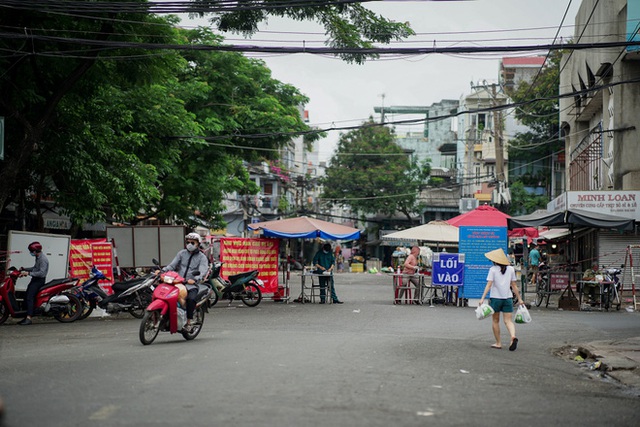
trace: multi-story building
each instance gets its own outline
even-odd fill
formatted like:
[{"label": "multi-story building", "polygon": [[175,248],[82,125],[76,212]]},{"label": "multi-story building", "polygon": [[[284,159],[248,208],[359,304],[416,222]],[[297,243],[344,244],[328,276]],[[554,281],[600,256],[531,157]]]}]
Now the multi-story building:
[{"label": "multi-story building", "polygon": [[[566,51],[561,62],[560,84],[561,92],[573,92],[573,96],[560,98],[560,123],[565,142],[567,176],[566,183],[567,192],[550,203],[549,210],[577,208],[635,219],[637,225],[640,219],[640,102],[640,45]],[[636,0],[610,0],[606,2],[583,0],[575,19],[575,43],[624,43],[628,41],[639,41],[640,2]],[[625,246],[630,243],[639,244],[637,234],[593,229],[576,241],[572,258],[586,268],[595,257],[601,265],[621,264],[624,260]]]},{"label": "multi-story building", "polygon": [[472,86],[471,93],[460,98],[460,109],[463,113],[458,116],[457,164],[458,182],[462,189],[462,197],[467,198],[475,198],[481,203],[498,203],[508,201],[503,200],[506,182],[508,178],[508,170],[507,166],[508,156],[507,148],[508,144],[507,134],[504,130],[502,112],[496,108],[507,103],[508,97],[498,89],[496,84]]},{"label": "multi-story building", "polygon": [[505,57],[500,60],[500,81],[503,88],[507,93],[511,93],[511,91],[516,90],[521,81],[532,82],[545,63],[545,56],[534,56],[532,57]]},{"label": "multi-story building", "polygon": [[[560,118],[566,145],[568,175],[567,188],[571,190],[608,190],[640,189],[640,85],[640,60],[638,46],[601,49],[574,50],[564,54],[561,66],[560,85],[564,92],[574,92],[576,96],[560,98]],[[576,43],[587,43],[591,41],[606,42],[623,42],[629,38],[638,39],[638,19],[640,15],[640,5],[638,1],[612,0],[603,5],[591,0],[584,0],[576,17]],[[629,33],[625,33],[624,28],[630,28]]]},{"label": "multi-story building", "polygon": [[374,111],[381,114],[382,122],[387,114],[402,115],[422,115],[424,119],[424,126],[422,132],[415,132],[397,133],[396,142],[415,160],[420,164],[428,160],[432,169],[431,176],[438,179],[441,184],[436,188],[428,188],[419,196],[426,207],[419,214],[422,222],[438,219],[445,220],[459,214],[459,208],[460,188],[455,184],[456,166],[456,134],[455,130],[456,122],[455,115],[458,110],[459,104],[458,100],[444,99],[429,106],[399,106],[375,107]]}]

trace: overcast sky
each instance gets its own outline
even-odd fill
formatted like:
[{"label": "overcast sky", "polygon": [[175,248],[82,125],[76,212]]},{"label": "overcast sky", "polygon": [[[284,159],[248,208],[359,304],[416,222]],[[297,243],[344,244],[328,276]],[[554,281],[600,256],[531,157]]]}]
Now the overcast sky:
[{"label": "overcast sky", "polygon": [[[494,53],[481,55],[448,55],[436,54],[402,57],[385,57],[362,65],[350,64],[332,57],[307,54],[273,55],[250,55],[264,60],[276,79],[294,85],[310,98],[308,106],[311,124],[320,128],[357,125],[372,115],[379,121],[379,116],[374,113],[374,106],[394,106],[402,105],[427,106],[444,99],[457,99],[470,91],[470,82],[497,82],[500,57],[534,55],[536,53]],[[471,45],[484,46],[505,46],[551,44],[568,7],[568,12],[559,36],[565,40],[572,37],[575,16],[581,0],[474,0],[468,1],[390,1],[363,3],[369,8],[392,20],[409,23],[417,35],[402,43],[401,47],[431,47],[435,41],[437,46]],[[319,41],[324,39],[322,28],[313,23],[271,18],[253,38],[251,44],[273,46],[305,45],[311,47],[323,47]],[[340,134],[333,130],[320,144],[321,159],[327,159],[334,150]],[[240,36],[226,34],[227,43],[241,44]],[[422,131],[420,125],[412,129],[404,126],[401,131]],[[408,116],[387,116],[387,120],[402,120]]]}]

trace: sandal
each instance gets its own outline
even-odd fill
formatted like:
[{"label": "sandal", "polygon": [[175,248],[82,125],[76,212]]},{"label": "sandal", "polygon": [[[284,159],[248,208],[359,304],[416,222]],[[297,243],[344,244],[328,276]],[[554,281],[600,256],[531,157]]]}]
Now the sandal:
[{"label": "sandal", "polygon": [[515,351],[517,348],[518,343],[518,339],[516,338],[514,338],[509,348],[509,351]]}]

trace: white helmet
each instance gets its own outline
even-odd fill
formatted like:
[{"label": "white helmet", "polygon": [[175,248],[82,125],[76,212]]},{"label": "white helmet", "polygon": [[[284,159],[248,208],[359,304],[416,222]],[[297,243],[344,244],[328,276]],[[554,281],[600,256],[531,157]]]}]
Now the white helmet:
[{"label": "white helmet", "polygon": [[191,232],[185,236],[185,240],[197,240],[200,245],[201,242],[201,237],[198,233],[194,232]]}]

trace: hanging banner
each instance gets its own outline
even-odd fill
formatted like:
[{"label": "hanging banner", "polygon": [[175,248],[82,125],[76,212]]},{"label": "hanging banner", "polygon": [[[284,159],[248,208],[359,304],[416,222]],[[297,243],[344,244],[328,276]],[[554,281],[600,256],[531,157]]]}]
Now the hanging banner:
[{"label": "hanging banner", "polygon": [[273,293],[277,291],[278,285],[278,266],[279,240],[273,239],[222,238],[220,241],[220,259],[224,264],[222,270],[222,275],[226,278],[233,275],[252,270],[259,270],[258,278],[264,282],[264,288],[260,289],[264,293]]},{"label": "hanging banner", "polygon": [[90,273],[92,266],[98,268],[108,279],[100,281],[100,285],[109,293],[111,293],[111,285],[114,281],[113,274],[113,248],[111,243],[107,241],[105,237],[100,239],[72,239],[70,250],[70,276],[79,278],[83,281],[89,278]]}]

